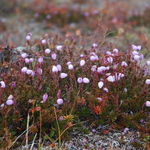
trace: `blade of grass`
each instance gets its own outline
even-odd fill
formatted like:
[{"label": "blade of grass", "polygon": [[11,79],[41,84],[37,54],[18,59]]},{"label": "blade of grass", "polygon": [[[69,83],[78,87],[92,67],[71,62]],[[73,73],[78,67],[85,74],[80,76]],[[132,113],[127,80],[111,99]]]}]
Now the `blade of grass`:
[{"label": "blade of grass", "polygon": [[33,148],[35,139],[36,139],[37,133],[36,133],[32,142],[32,144],[30,148],[30,150],[34,149]]},{"label": "blade of grass", "polygon": [[[12,142],[12,144],[8,147],[10,148],[14,145],[17,140],[28,130],[26,129],[25,131],[18,136],[14,142]],[[31,125],[28,129],[32,128],[31,127],[35,125],[34,123],[33,125]]]},{"label": "blade of grass", "polygon": [[25,146],[28,150],[28,136],[29,124],[29,115],[28,113],[27,122],[27,126],[26,139],[26,144]]},{"label": "blade of grass", "polygon": [[61,145],[61,138],[60,133],[60,129],[58,121],[56,112],[56,108],[54,106],[54,110],[56,121],[58,129],[59,137],[59,149]]}]

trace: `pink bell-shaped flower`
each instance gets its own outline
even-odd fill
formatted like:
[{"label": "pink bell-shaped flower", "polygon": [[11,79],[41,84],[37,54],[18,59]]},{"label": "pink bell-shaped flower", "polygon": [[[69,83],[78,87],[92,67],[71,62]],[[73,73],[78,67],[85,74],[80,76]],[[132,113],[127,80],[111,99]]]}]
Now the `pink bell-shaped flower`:
[{"label": "pink bell-shaped flower", "polygon": [[57,67],[55,66],[52,67],[52,72],[57,73],[58,71]]},{"label": "pink bell-shaped flower", "polygon": [[43,40],[41,41],[44,46],[46,44],[46,40],[45,39],[41,39]]},{"label": "pink bell-shaped flower", "polygon": [[47,54],[48,54],[52,51],[50,49],[46,49],[45,52]]},{"label": "pink bell-shaped flower", "polygon": [[59,98],[58,100],[57,98],[57,104],[59,105],[63,104],[63,99]]},{"label": "pink bell-shaped flower", "polygon": [[80,62],[80,66],[84,66],[85,64],[85,60],[81,60]]},{"label": "pink bell-shaped flower", "polygon": [[62,45],[58,45],[57,47],[56,45],[56,48],[59,52],[61,50],[63,46]]},{"label": "pink bell-shaped flower", "polygon": [[13,100],[7,100],[6,103],[6,105],[10,105],[14,104]]},{"label": "pink bell-shaped flower", "polygon": [[83,81],[83,80],[80,76],[77,80],[78,83],[82,83]]},{"label": "pink bell-shaped flower", "polygon": [[43,63],[43,57],[39,57],[38,60],[38,61],[40,64]]},{"label": "pink bell-shaped flower", "polygon": [[98,83],[98,87],[101,89],[103,87],[104,83],[101,81],[99,82]]},{"label": "pink bell-shaped flower", "polygon": [[60,75],[60,79],[61,77],[62,79],[67,77],[67,74],[65,73],[61,73]]},{"label": "pink bell-shaped flower", "polygon": [[45,102],[48,98],[48,94],[46,92],[43,96],[43,102]]},{"label": "pink bell-shaped flower", "polygon": [[27,69],[27,67],[23,67],[21,70],[22,73],[26,73]]},{"label": "pink bell-shaped flower", "polygon": [[5,88],[6,86],[4,81],[0,81],[1,85],[1,88]]},{"label": "pink bell-shaped flower", "polygon": [[56,54],[54,53],[52,53],[51,56],[53,60],[56,60]]},{"label": "pink bell-shaped flower", "polygon": [[90,81],[88,78],[84,77],[83,79],[83,83],[89,83]]},{"label": "pink bell-shaped flower", "polygon": [[150,101],[146,101],[145,105],[148,107],[150,107]]},{"label": "pink bell-shaped flower", "polygon": [[146,79],[145,83],[149,85],[150,83],[150,79]]},{"label": "pink bell-shaped flower", "polygon": [[23,58],[26,58],[28,56],[27,53],[25,53],[21,54],[22,59]]}]

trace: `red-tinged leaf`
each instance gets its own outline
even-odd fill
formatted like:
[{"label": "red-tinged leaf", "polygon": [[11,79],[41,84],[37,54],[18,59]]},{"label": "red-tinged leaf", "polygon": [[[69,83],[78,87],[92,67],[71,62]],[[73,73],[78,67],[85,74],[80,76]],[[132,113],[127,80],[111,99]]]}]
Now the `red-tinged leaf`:
[{"label": "red-tinged leaf", "polygon": [[110,132],[106,129],[103,129],[102,132],[105,136],[106,135]]},{"label": "red-tinged leaf", "polygon": [[32,106],[31,110],[33,114],[34,111],[34,108]]},{"label": "red-tinged leaf", "polygon": [[138,128],[140,132],[146,133],[145,132],[145,127],[143,126],[139,126]]},{"label": "red-tinged leaf", "polygon": [[23,118],[19,118],[19,121],[22,121]]}]

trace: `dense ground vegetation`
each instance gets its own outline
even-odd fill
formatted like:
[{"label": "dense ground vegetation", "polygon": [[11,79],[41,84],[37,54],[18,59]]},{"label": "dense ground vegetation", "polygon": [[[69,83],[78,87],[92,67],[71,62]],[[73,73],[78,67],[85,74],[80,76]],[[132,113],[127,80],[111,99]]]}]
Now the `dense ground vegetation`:
[{"label": "dense ground vegetation", "polygon": [[[1,148],[15,148],[27,142],[32,142],[36,134],[38,139],[50,140],[52,142],[56,140],[64,140],[69,139],[69,134],[73,129],[74,126],[81,128],[82,121],[86,121],[94,127],[107,124],[112,125],[115,129],[134,128],[138,130],[144,138],[140,140],[146,139],[149,144],[150,123],[149,125],[150,116],[149,112],[150,102],[150,93],[149,89],[150,79],[149,71],[150,61],[141,62],[148,56],[149,48],[148,37],[143,33],[141,29],[136,32],[136,36],[132,34],[139,26],[148,27],[149,9],[148,5],[142,15],[136,11],[129,13],[127,10],[127,5],[120,3],[107,3],[101,10],[96,7],[85,7],[86,2],[81,4],[77,1],[74,2],[75,6],[71,3],[61,4],[57,4],[52,1],[43,1],[33,0],[31,4],[25,3],[22,5],[16,1],[8,3],[3,2],[7,13],[10,11],[19,15],[29,10],[30,16],[35,17],[36,21],[43,22],[46,28],[52,28],[56,25],[61,31],[61,36],[52,34],[42,34],[41,38],[37,39],[33,39],[34,35],[31,31],[26,33],[24,42],[27,45],[19,53],[14,48],[20,41],[13,41],[7,31],[8,25],[4,18],[1,21],[0,28],[5,37],[1,42],[1,59],[0,90],[0,138],[2,139],[0,143]],[[115,39],[112,43],[108,44],[107,40],[112,37]],[[25,134],[26,128],[29,135]],[[121,10],[120,5],[125,7]],[[111,11],[111,7],[116,8]],[[34,5],[40,7],[32,7]],[[6,37],[7,41],[3,41]],[[82,128],[81,131],[86,132]],[[83,8],[78,6],[85,6]]]}]

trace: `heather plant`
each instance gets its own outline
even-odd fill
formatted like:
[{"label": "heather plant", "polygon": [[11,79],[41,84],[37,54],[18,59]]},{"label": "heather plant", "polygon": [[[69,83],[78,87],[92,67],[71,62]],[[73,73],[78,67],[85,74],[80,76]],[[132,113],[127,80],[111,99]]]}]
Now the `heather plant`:
[{"label": "heather plant", "polygon": [[[140,128],[139,122],[142,119],[146,120],[149,115],[148,113],[150,104],[149,97],[149,91],[150,77],[148,73],[149,61],[143,66],[141,68],[138,63],[142,60],[144,56],[140,54],[141,46],[136,46],[132,44],[125,53],[113,48],[111,44],[106,49],[102,48],[99,48],[97,43],[93,43],[89,49],[84,50],[76,43],[75,39],[67,38],[63,40],[58,38],[51,39],[51,38],[44,37],[37,46],[37,50],[36,52],[32,49],[30,41],[33,34],[29,33],[26,38],[29,49],[16,58],[18,60],[7,65],[1,74],[0,91],[1,102],[0,104],[1,110],[0,123],[0,135],[3,140],[0,145],[3,147],[11,148],[24,143],[27,139],[30,143],[33,140],[36,133],[40,140],[43,136],[46,140],[48,135],[52,142],[59,137],[59,143],[63,140],[67,138],[69,139],[68,133],[72,130],[74,124],[77,124],[82,121],[87,121],[94,126],[102,125],[107,123],[113,125],[117,125],[118,128],[133,127]],[[28,140],[24,134],[14,143],[15,138],[26,130],[28,114],[29,115],[28,128]]]}]

